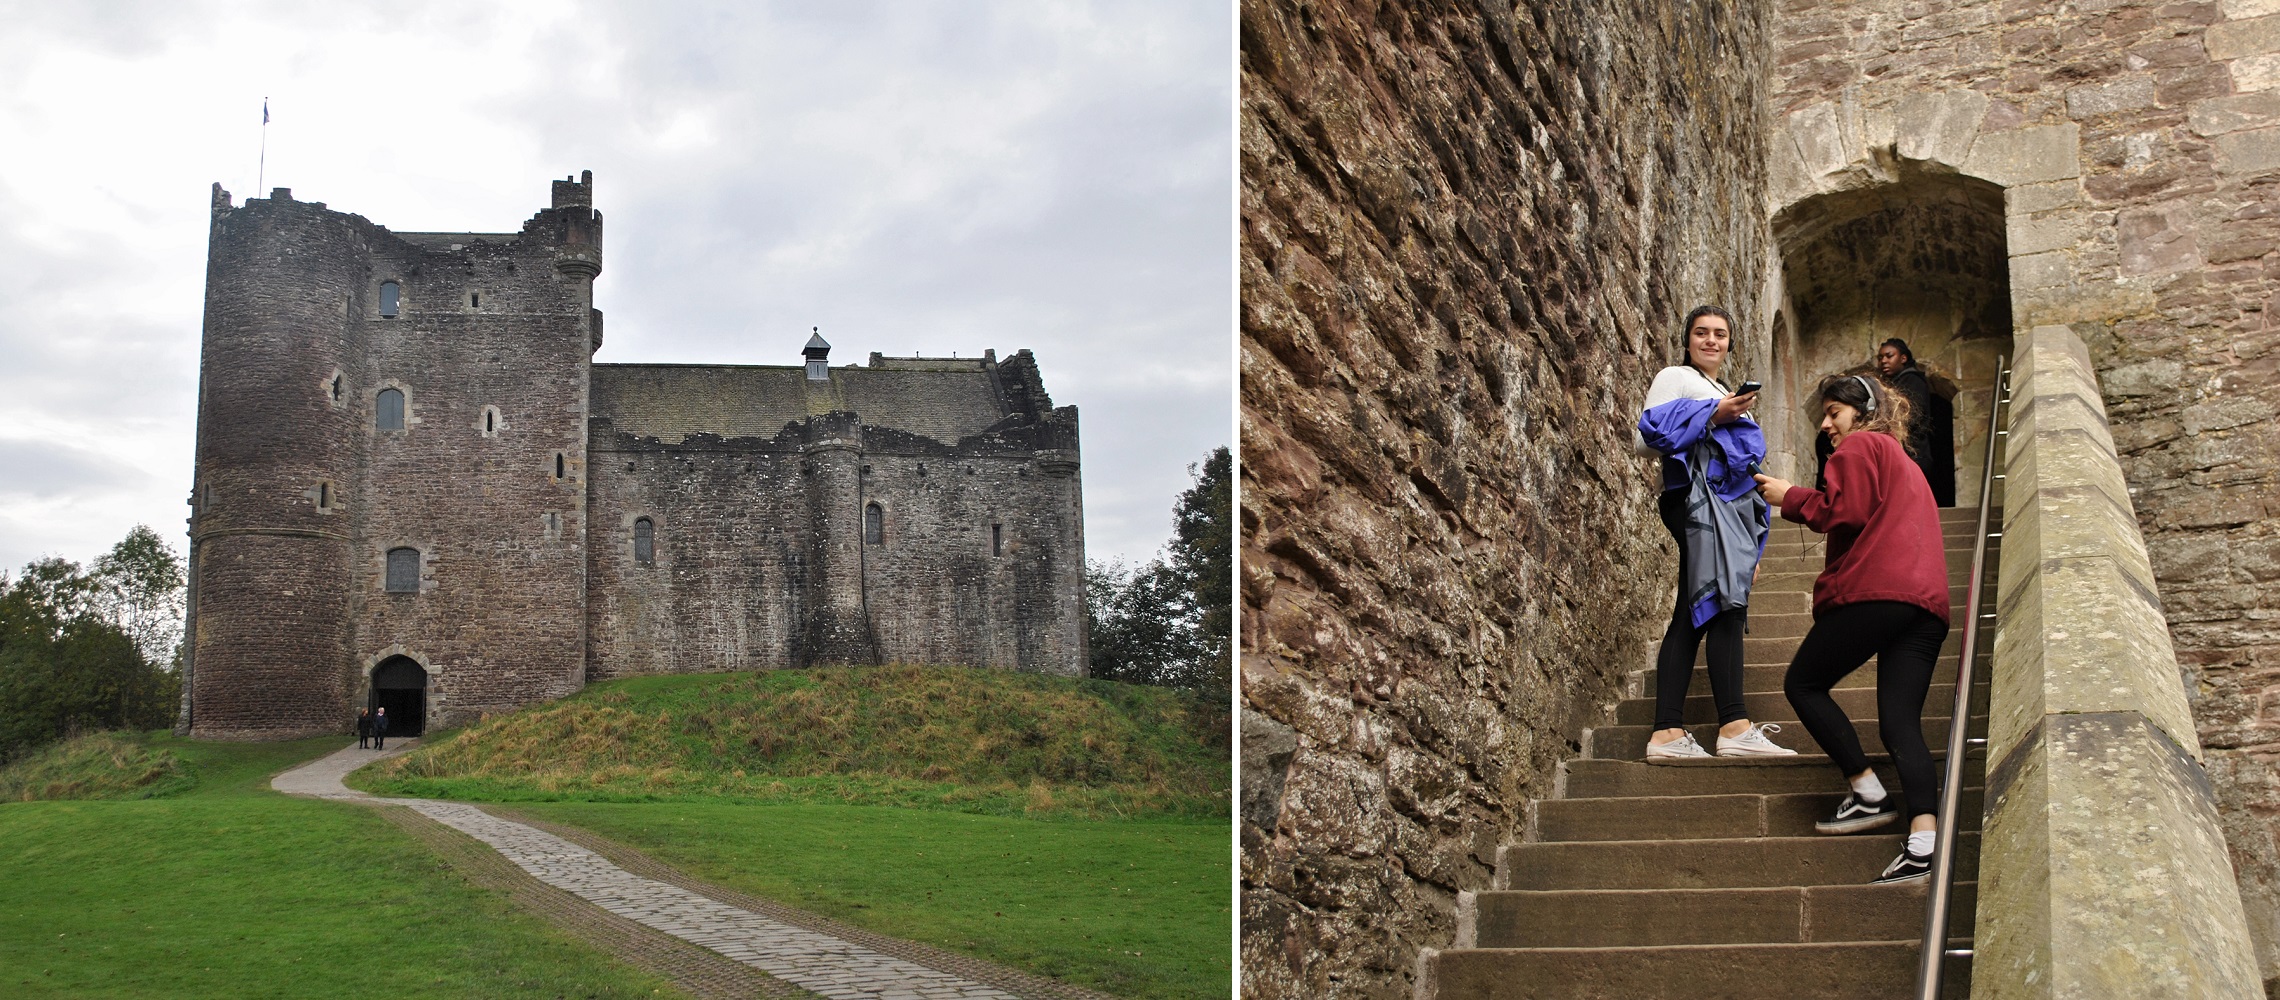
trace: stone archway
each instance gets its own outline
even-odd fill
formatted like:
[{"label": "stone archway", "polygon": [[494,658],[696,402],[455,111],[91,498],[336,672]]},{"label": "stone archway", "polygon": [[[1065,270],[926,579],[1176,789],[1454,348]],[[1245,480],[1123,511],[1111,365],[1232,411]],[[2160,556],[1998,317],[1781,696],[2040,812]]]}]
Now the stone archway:
[{"label": "stone archway", "polygon": [[1815,429],[1805,400],[1822,377],[1866,366],[1886,338],[1904,339],[1933,382],[1936,394],[1952,398],[1953,424],[1945,440],[1934,445],[1933,462],[1953,477],[1956,504],[1976,504],[1984,455],[1988,394],[2000,359],[2011,351],[2012,314],[2003,190],[1986,181],[1898,159],[1881,185],[1808,197],[1775,217],[1772,228],[1781,257],[1785,328],[1775,345],[1780,388],[1791,394],[1767,409],[1768,439],[1798,458],[1801,479],[1812,471]]},{"label": "stone archway", "polygon": [[388,736],[406,738],[421,735],[425,723],[428,680],[428,673],[418,662],[407,656],[398,655],[384,660],[372,672],[370,679],[371,708],[385,709],[389,722]]},{"label": "stone archway", "polygon": [[1878,340],[1900,336],[1958,386],[1954,415],[1958,505],[1976,503],[1994,358],[2009,351],[2010,332],[2022,322],[2049,322],[2053,302],[2063,305],[2073,282],[2049,278],[2074,266],[2076,219],[2082,200],[2078,125],[2011,125],[1989,128],[1991,100],[1971,90],[1908,93],[1895,104],[1865,108],[1854,94],[1797,108],[1779,118],[1768,142],[1768,213],[1776,255],[1768,313],[1779,318],[1772,362],[1775,390],[1759,409],[1777,471],[1787,462],[1796,479],[1811,478],[1813,432],[1800,404],[1822,375],[1868,361]]}]

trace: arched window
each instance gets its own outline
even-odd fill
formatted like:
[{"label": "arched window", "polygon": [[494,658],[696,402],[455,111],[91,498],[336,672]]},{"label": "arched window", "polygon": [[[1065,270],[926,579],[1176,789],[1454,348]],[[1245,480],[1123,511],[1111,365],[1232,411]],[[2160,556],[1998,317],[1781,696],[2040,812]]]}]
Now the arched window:
[{"label": "arched window", "polygon": [[405,398],[403,392],[394,388],[380,390],[376,399],[376,427],[380,430],[405,430]]},{"label": "arched window", "polygon": [[393,281],[381,283],[380,292],[379,315],[384,318],[394,318],[398,315],[400,302],[400,287],[398,283]]},{"label": "arched window", "polygon": [[654,526],[651,519],[646,517],[635,520],[633,528],[634,557],[638,562],[647,563],[654,561]]},{"label": "arched window", "polygon": [[389,593],[417,593],[419,589],[421,562],[420,552],[416,548],[400,547],[387,551],[385,589]]},{"label": "arched window", "polygon": [[866,506],[864,521],[864,539],[867,544],[884,545],[884,510],[878,503],[872,503]]}]

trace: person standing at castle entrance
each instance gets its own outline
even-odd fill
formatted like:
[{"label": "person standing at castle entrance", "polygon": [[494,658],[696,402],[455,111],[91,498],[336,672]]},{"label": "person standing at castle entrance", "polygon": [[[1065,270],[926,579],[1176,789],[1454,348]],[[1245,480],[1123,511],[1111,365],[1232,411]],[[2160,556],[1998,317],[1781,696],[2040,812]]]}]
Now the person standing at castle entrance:
[{"label": "person standing at castle entrance", "polygon": [[368,748],[372,727],[372,717],[370,707],[360,708],[356,722],[356,729],[359,741],[359,748]]},{"label": "person standing at castle entrance", "polygon": [[1755,384],[1733,393],[1716,378],[1733,348],[1732,317],[1717,306],[1700,306],[1689,313],[1684,324],[1682,364],[1663,369],[1650,385],[1634,442],[1643,454],[1660,455],[1662,476],[1659,512],[1679,551],[1679,586],[1657,661],[1657,705],[1655,727],[1645,752],[1649,762],[1712,756],[1685,728],[1683,711],[1697,652],[1708,638],[1709,679],[1720,723],[1716,754],[1724,757],[1794,755],[1767,737],[1778,725],[1757,726],[1748,718],[1744,701],[1743,643],[1749,595],[1770,525],[1766,504],[1757,496],[1753,476],[1766,454],[1764,435],[1747,413],[1756,400]]},{"label": "person standing at castle entrance", "polygon": [[[1784,692],[1806,728],[1844,775],[1850,790],[1831,817],[1815,824],[1820,833],[1846,834],[1884,826],[1907,814],[1911,829],[1901,853],[1874,881],[1904,881],[1927,877],[1936,843],[1937,777],[1922,729],[1922,711],[1940,650],[1950,627],[1948,575],[1939,513],[1924,477],[1904,447],[1910,415],[1907,398],[1871,375],[1839,375],[1825,380],[1815,395],[1822,408],[1822,427],[1836,445],[1826,468],[1826,490],[1812,489],[1762,474],[1755,477],[1765,498],[1788,519],[1827,536],[1825,566],[1813,586],[1813,625],[1791,659]],[[1830,694],[1831,688],[1874,655],[1878,662],[1876,691],[1881,739],[1896,764],[1904,802],[1887,793],[1865,754],[1852,721]]]},{"label": "person standing at castle entrance", "polygon": [[384,750],[385,737],[389,727],[384,707],[376,710],[372,718],[371,727],[373,738],[373,750]]},{"label": "person standing at castle entrance", "polygon": [[1917,363],[1907,343],[1900,338],[1890,338],[1880,345],[1876,363],[1886,382],[1908,399],[1911,415],[1907,444],[1910,455],[1924,474],[1937,506],[1952,507],[1955,503],[1955,481],[1952,404],[1933,390],[1926,373]]}]

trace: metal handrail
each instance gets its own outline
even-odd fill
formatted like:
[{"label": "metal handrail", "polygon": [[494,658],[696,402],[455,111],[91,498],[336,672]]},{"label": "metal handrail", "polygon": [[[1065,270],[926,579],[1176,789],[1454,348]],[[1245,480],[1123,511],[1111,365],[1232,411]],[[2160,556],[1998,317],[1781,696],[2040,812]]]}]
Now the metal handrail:
[{"label": "metal handrail", "polygon": [[[1941,989],[1944,959],[1951,955],[1945,945],[1952,891],[1953,859],[1964,762],[1968,746],[1985,740],[1968,740],[1969,710],[1977,645],[1992,492],[1998,441],[2002,435],[1999,416],[2010,401],[2010,372],[2007,356],[1997,359],[1995,384],[1991,390],[1986,453],[1974,546],[1965,600],[1966,619],[1961,642],[1942,791],[1937,818],[1937,840],[1931,869],[1917,985],[1917,1000],[1938,1000]],[[1954,957],[1968,956],[1969,950],[1958,950]]]}]

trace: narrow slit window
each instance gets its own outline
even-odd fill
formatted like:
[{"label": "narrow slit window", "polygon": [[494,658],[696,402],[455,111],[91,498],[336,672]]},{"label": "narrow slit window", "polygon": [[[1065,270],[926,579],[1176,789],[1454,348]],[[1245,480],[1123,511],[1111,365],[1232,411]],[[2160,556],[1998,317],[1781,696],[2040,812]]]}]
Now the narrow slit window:
[{"label": "narrow slit window", "polygon": [[470,307],[480,307],[480,292],[470,292]]},{"label": "narrow slit window", "polygon": [[340,402],[342,394],[342,377],[336,374],[329,382],[328,389],[330,400],[336,404]]},{"label": "narrow slit window", "polygon": [[321,509],[329,509],[331,505],[330,486],[329,482],[320,482],[318,489],[317,506]]},{"label": "narrow slit window", "polygon": [[1002,556],[1003,552],[1002,524],[992,524],[990,528],[992,556]]},{"label": "narrow slit window", "polygon": [[566,458],[564,454],[558,452],[554,458],[554,477],[557,479],[562,479],[566,477]]},{"label": "narrow slit window", "polygon": [[381,430],[405,430],[405,398],[403,392],[394,388],[380,390],[376,399],[376,427]]},{"label": "narrow slit window", "polygon": [[419,589],[420,568],[421,560],[419,550],[408,546],[388,550],[386,562],[386,577],[385,590],[389,593],[417,593]]},{"label": "narrow slit window", "polygon": [[496,432],[496,413],[492,411],[486,410],[484,417],[485,429],[486,433]]},{"label": "narrow slit window", "polygon": [[873,545],[884,545],[884,510],[878,503],[872,503],[866,506],[864,522],[864,531],[865,543]]},{"label": "narrow slit window", "polygon": [[380,291],[379,313],[382,318],[394,318],[399,314],[400,300],[400,285],[392,280],[381,284]]},{"label": "narrow slit window", "polygon": [[637,519],[634,523],[633,537],[634,555],[637,562],[648,563],[654,561],[654,526],[651,519],[645,517]]}]

